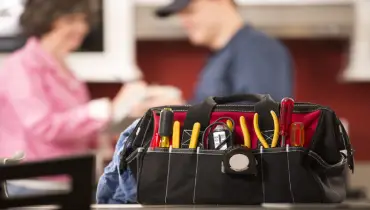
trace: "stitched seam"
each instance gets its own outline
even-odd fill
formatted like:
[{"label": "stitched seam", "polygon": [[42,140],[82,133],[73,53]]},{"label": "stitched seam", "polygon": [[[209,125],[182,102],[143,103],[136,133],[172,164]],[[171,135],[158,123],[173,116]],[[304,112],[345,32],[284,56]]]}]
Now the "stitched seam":
[{"label": "stitched seam", "polygon": [[[204,155],[224,155],[224,151],[218,150],[214,150],[216,151],[204,152],[199,152],[199,154]],[[194,150],[192,151],[172,151],[172,153],[177,154],[194,154]],[[159,153],[168,152],[167,149],[159,150],[161,149],[156,148],[156,150],[149,150],[146,152],[154,152]],[[263,153],[273,154],[276,153],[286,153],[286,151],[264,151]],[[298,148],[292,148],[291,147],[290,152],[300,152],[304,153],[306,152]],[[256,155],[261,154],[260,152],[254,152],[252,153]],[[218,153],[210,153],[212,152],[220,152]]]},{"label": "stitched seam", "polygon": [[[134,129],[132,133],[127,137],[126,141],[123,145],[123,149],[120,153],[120,162],[123,158],[123,156],[127,149],[127,147],[129,143],[130,142],[131,142],[131,146],[133,145],[136,140],[138,135],[136,135],[137,131],[137,129],[141,129],[141,128],[143,121],[144,117],[145,119],[145,115],[143,118],[139,120],[138,124],[136,126],[138,127],[134,128]],[[132,139],[130,138],[133,134],[134,136],[134,131],[135,133],[135,137]],[[120,137],[121,139],[121,136]]]},{"label": "stitched seam", "polygon": [[[342,157],[342,159],[339,163],[332,165],[327,164],[324,160],[315,153],[311,151],[308,154],[308,155],[316,160],[318,164],[327,169],[329,169],[342,166],[343,164],[347,162],[345,158]],[[199,154],[204,155],[223,155],[223,153],[210,153],[215,151],[211,151],[208,153],[206,152],[199,152]],[[189,151],[176,151],[171,153],[180,154],[192,154],[195,152]],[[301,149],[297,148],[290,148],[290,151],[288,152],[300,152],[304,153],[306,152]],[[282,153],[287,151],[264,151],[264,153],[272,154],[277,153]],[[166,152],[168,151],[162,150],[151,150],[147,152],[155,152],[159,153]],[[260,152],[253,152],[254,155],[262,154]]]},{"label": "stitched seam", "polygon": [[165,204],[167,204],[168,189],[169,178],[170,170],[171,153],[170,151],[169,153],[168,167],[167,174],[166,186],[165,197]]},{"label": "stitched seam", "polygon": [[290,164],[289,157],[289,153],[287,150],[286,155],[287,153],[287,159],[288,173],[289,183],[291,198],[293,202],[294,204],[295,202],[292,188],[291,179]]},{"label": "stitched seam", "polygon": [[323,167],[327,169],[329,169],[342,166],[343,164],[347,162],[347,161],[343,156],[340,162],[336,164],[332,165],[327,164],[324,160],[315,153],[311,152],[310,151],[308,155],[316,160],[318,164],[319,164]]},{"label": "stitched seam", "polygon": [[[143,146],[144,141],[145,139],[150,126],[149,126],[151,121],[149,119],[149,123],[146,128],[142,138],[141,146]],[[149,141],[150,143],[153,139],[153,138]],[[153,123],[154,125],[154,122]]]},{"label": "stitched seam", "polygon": [[194,187],[193,196],[193,204],[196,204],[196,194],[197,178],[198,168],[199,156],[197,152],[196,168],[195,175]]},{"label": "stitched seam", "polygon": [[263,203],[267,202],[265,200],[265,188],[264,177],[263,162],[263,153],[261,153],[261,166],[262,180],[262,187],[263,199]]},{"label": "stitched seam", "polygon": [[[307,154],[311,157],[316,160],[318,164],[327,169],[329,169],[342,166],[343,164],[347,162],[345,158],[342,157],[342,159],[339,163],[332,165],[327,164],[324,160],[315,153],[311,151]],[[221,153],[200,152],[197,154],[204,155],[223,155],[225,154]],[[192,154],[195,152],[191,151],[175,151],[171,153],[178,154]],[[300,152],[304,153],[306,152],[298,148],[290,148],[290,151],[288,152]],[[282,153],[287,151],[264,151],[264,153],[272,154],[277,153]],[[150,150],[147,152],[152,152],[159,153],[168,152],[165,150]],[[253,152],[254,155],[262,154],[260,152]]]},{"label": "stitched seam", "polygon": [[139,174],[140,164],[140,157],[138,156],[139,157],[136,162],[137,166],[136,174],[137,173],[138,174],[137,178],[138,176],[137,180],[138,184],[140,180],[140,175],[142,174]]},{"label": "stitched seam", "polygon": [[337,120],[337,124],[339,125],[337,125],[339,130],[340,136],[340,138],[345,148],[347,148],[347,144],[345,140],[344,133],[346,131],[343,131],[344,127],[342,128],[341,124],[342,125],[343,125],[341,121],[339,120],[341,119],[336,118]]},{"label": "stitched seam", "polygon": [[[234,111],[241,112],[245,113],[254,112],[254,110],[247,111],[243,110],[233,110],[236,108],[254,108],[254,105],[238,104],[217,104],[215,108],[215,111],[221,112],[224,111]],[[315,111],[322,109],[326,109],[330,111],[327,107],[324,107],[317,104],[307,103],[297,103],[296,102],[295,107],[303,107],[308,109],[303,111],[301,110],[294,110],[294,113],[305,113]],[[170,106],[175,109],[173,110],[176,112],[187,112],[191,105],[182,105],[181,107],[175,106]],[[163,106],[159,106],[157,107],[153,107],[152,110],[157,111],[158,111],[162,110]],[[233,109],[225,109],[225,107],[230,108],[235,108]],[[223,110],[217,110],[221,108]]]},{"label": "stitched seam", "polygon": [[144,155],[138,159],[137,164],[137,190],[136,197],[138,201],[142,200],[140,199],[140,195],[139,191],[141,184],[141,178],[142,170],[144,163],[145,153],[141,154]]}]

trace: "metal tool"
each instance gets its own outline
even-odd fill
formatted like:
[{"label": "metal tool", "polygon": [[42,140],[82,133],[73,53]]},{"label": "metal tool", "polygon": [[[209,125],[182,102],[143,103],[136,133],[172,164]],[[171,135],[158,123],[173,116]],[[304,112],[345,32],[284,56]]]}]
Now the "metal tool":
[{"label": "metal tool", "polygon": [[[264,148],[268,148],[270,147],[267,142],[265,138],[263,136],[260,130],[259,126],[258,113],[255,113],[253,121],[254,129],[258,139]],[[279,136],[279,123],[278,118],[275,112],[274,111],[270,111],[274,124],[274,131],[273,138],[272,142],[271,147],[276,147],[278,142]]]}]

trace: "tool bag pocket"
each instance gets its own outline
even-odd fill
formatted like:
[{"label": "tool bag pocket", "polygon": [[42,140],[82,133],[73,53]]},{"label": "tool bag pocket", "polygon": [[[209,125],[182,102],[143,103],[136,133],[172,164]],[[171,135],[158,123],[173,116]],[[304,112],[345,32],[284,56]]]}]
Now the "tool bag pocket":
[{"label": "tool bag pocket", "polygon": [[[327,164],[314,153],[309,153],[305,148],[291,148],[277,148],[254,150],[253,155],[256,162],[256,174],[244,175],[230,174],[222,170],[222,163],[225,155],[224,151],[195,150],[183,149],[166,149],[158,148],[144,152],[138,153],[139,166],[137,173],[138,182],[137,195],[138,203],[154,205],[169,204],[175,205],[188,204],[251,205],[265,203],[324,203],[325,186],[320,177],[327,173],[337,174],[337,171],[342,172],[346,165],[345,159],[334,165]],[[311,160],[321,166],[321,175],[311,170],[307,166]],[[340,200],[344,199],[342,192],[337,189],[330,189],[333,199]],[[323,181],[327,181],[330,177],[326,177]]]},{"label": "tool bag pocket", "polygon": [[[259,176],[238,176],[226,174],[222,171],[222,164],[223,154],[219,151],[213,151],[182,149],[172,149],[168,150],[158,149],[154,149],[140,155],[143,155],[138,173],[138,202],[142,204],[257,204],[261,203],[262,193],[262,182]],[[158,161],[151,161],[154,159]]]},{"label": "tool bag pocket", "polygon": [[[121,172],[130,168],[137,180],[137,201],[142,204],[152,205],[157,204],[198,204],[249,205],[265,203],[339,203],[345,200],[346,194],[345,174],[347,166],[353,171],[354,167],[353,158],[353,151],[347,134],[334,112],[329,108],[314,104],[306,103],[296,103],[292,115],[292,122],[302,122],[304,126],[304,144],[293,146],[290,138],[286,138],[286,146],[281,146],[265,148],[256,135],[256,131],[253,126],[253,117],[257,112],[260,117],[259,125],[263,136],[268,144],[272,146],[273,126],[270,113],[271,109],[279,114],[280,105],[267,96],[256,95],[251,98],[258,103],[241,105],[223,104],[240,100],[240,96],[207,99],[204,103],[192,106],[170,106],[174,113],[174,120],[179,121],[181,125],[181,141],[180,148],[159,148],[156,143],[158,139],[157,135],[162,107],[154,108],[148,111],[128,138],[121,154],[120,163]],[[234,143],[221,150],[207,148],[208,142],[203,138],[208,134],[207,128],[221,118],[227,118],[237,122],[240,116],[244,116],[250,135],[250,147],[243,146],[243,135],[241,125],[234,123],[232,139]],[[191,126],[195,121],[202,124],[197,149],[189,149],[189,142],[191,131]],[[250,95],[244,95],[241,99],[251,99]]]},{"label": "tool bag pocket", "polygon": [[[144,204],[165,204],[170,203],[174,204],[193,203],[193,195],[195,180],[194,178],[196,173],[196,156],[193,151],[178,149],[170,152],[169,149],[164,149],[158,148],[153,150],[149,150],[145,153],[140,154],[143,155],[138,173],[139,182],[138,185],[138,202]],[[151,186],[153,182],[156,182],[154,190]],[[160,171],[160,173],[153,173],[156,171]],[[152,159],[157,160],[152,162]]]},{"label": "tool bag pocket", "polygon": [[[312,158],[307,149],[298,147],[287,147],[285,148],[275,148],[264,150],[261,149],[256,155],[261,159],[260,167],[263,184],[263,203],[325,203],[326,193],[323,188],[324,184],[320,181],[319,174],[311,169],[308,165],[312,159],[319,165],[318,160]],[[345,166],[345,162],[341,160],[338,164],[339,170],[343,171]],[[338,201],[345,198],[339,195],[334,199]],[[342,196],[346,192],[341,192]],[[330,169],[330,166],[324,169]]]}]

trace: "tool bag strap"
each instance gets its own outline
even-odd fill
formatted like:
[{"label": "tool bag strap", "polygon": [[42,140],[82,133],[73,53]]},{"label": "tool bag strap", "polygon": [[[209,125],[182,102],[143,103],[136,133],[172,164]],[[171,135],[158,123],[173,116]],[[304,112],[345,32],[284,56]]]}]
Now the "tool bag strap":
[{"label": "tool bag strap", "polygon": [[[274,128],[270,113],[271,109],[275,111],[278,116],[279,112],[279,104],[272,99],[270,95],[266,94],[238,94],[225,97],[209,97],[201,103],[196,105],[191,106],[188,111],[184,123],[184,135],[182,135],[182,142],[186,141],[189,137],[190,133],[185,131],[191,131],[193,127],[194,123],[199,122],[201,125],[201,131],[204,131],[209,124],[211,115],[212,112],[217,105],[233,103],[244,102],[249,102],[255,104],[255,112],[259,113],[259,117],[262,118],[260,126],[261,130],[268,130]],[[266,118],[268,120],[262,120]]]},{"label": "tool bag strap", "polygon": [[348,134],[346,130],[341,121],[337,118],[337,123],[339,124],[341,137],[343,141],[343,146],[345,147],[341,147],[341,149],[346,151],[346,153],[345,155],[347,159],[348,166],[352,173],[354,173],[354,164],[355,166],[354,159],[354,151],[350,142]]}]

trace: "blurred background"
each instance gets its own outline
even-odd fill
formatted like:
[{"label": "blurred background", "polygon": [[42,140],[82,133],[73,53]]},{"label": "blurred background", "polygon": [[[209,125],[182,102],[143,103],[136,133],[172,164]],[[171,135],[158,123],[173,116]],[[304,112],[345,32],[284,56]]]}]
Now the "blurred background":
[{"label": "blurred background", "polygon": [[[294,74],[293,95],[296,101],[317,103],[331,107],[345,124],[355,151],[356,167],[355,174],[350,177],[352,187],[365,187],[370,194],[370,183],[367,178],[370,173],[370,135],[368,129],[370,114],[370,0],[238,0],[238,9],[245,20],[259,30],[282,41],[288,48],[294,60]],[[101,20],[84,42],[81,48],[68,57],[68,63],[78,78],[86,82],[92,99],[107,97],[113,98],[125,83],[141,78],[149,84],[175,87],[181,90],[184,99],[188,101],[192,96],[198,76],[209,55],[209,50],[191,45],[177,18],[160,19],[154,16],[155,9],[170,2],[163,0],[101,0],[95,5]],[[22,12],[22,0],[0,0],[0,65],[10,53],[24,45],[25,41],[20,35],[17,18]],[[110,161],[115,142],[112,140],[111,149],[104,147],[106,153],[102,159],[100,168]],[[109,139],[117,139],[113,136],[108,136]],[[124,130],[125,126],[118,128]]]}]

